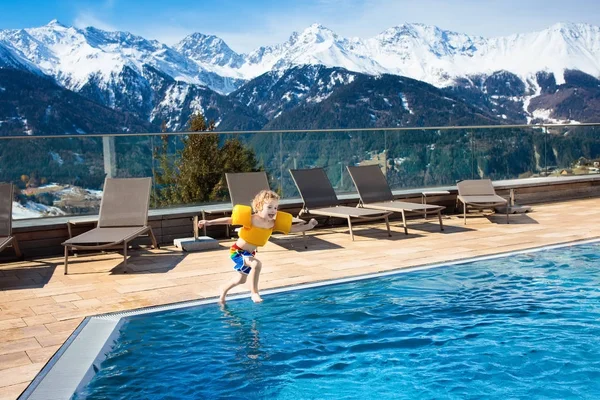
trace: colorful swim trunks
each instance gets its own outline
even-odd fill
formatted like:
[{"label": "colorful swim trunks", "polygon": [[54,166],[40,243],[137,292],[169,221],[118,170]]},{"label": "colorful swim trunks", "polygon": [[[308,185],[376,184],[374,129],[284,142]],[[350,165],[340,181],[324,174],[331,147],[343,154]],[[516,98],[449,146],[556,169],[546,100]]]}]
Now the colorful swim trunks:
[{"label": "colorful swim trunks", "polygon": [[230,249],[230,257],[234,264],[234,269],[239,272],[245,275],[249,274],[251,270],[251,266],[245,265],[244,259],[248,257],[252,257],[256,255],[256,251],[250,252],[239,247],[235,244],[233,244]]}]

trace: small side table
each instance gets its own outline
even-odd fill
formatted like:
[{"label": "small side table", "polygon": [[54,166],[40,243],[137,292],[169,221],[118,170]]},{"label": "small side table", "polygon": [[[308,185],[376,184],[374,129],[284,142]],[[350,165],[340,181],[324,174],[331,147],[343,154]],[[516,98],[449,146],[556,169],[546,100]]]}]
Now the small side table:
[{"label": "small side table", "polygon": [[[439,191],[424,191],[421,193],[422,197],[422,203],[423,205],[427,205],[427,196],[432,196],[449,195],[450,193],[449,191],[441,190]],[[425,208],[424,213],[424,218],[427,219],[427,211]]]},{"label": "small side table", "polygon": [[92,228],[94,228],[97,224],[98,220],[98,216],[91,216],[87,218],[81,218],[67,221],[67,226],[69,239],[71,239],[73,236],[72,228],[85,225],[93,225]]}]

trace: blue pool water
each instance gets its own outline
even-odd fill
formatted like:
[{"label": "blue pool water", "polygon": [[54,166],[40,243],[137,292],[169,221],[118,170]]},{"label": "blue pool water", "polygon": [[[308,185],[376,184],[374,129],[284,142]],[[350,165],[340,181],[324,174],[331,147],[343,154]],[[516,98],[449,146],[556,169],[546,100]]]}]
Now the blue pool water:
[{"label": "blue pool water", "polygon": [[398,399],[529,398],[533,399],[600,398],[600,249],[595,243],[454,266],[437,268],[323,287],[266,295],[264,304],[256,305],[247,299],[231,301],[224,311],[213,305],[129,318],[122,328],[120,338],[88,385],[75,395],[76,399],[326,399]]}]

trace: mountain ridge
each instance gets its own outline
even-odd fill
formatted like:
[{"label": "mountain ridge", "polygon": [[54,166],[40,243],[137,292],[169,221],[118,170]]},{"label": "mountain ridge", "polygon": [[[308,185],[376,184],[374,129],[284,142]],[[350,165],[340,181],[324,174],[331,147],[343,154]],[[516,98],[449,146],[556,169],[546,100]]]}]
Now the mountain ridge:
[{"label": "mountain ridge", "polygon": [[[36,28],[0,30],[0,67],[21,69],[53,77],[57,83],[107,107],[129,113],[159,126],[164,120],[170,130],[182,130],[187,117],[194,112],[206,112],[224,127],[256,129],[305,101],[319,102],[332,94],[323,88],[306,89],[315,83],[311,76],[317,69],[309,67],[339,68],[354,74],[381,76],[388,74],[415,79],[443,89],[450,89],[464,101],[470,101],[495,118],[519,123],[563,120],[565,113],[536,107],[558,105],[565,94],[555,95],[549,92],[549,87],[566,90],[566,71],[579,71],[594,79],[600,78],[600,27],[588,24],[558,23],[542,31],[488,39],[480,36],[472,36],[420,23],[404,24],[389,28],[369,39],[346,38],[319,24],[313,24],[301,32],[293,32],[287,41],[271,46],[263,46],[248,54],[237,54],[220,37],[198,33],[189,35],[173,47],[126,32],[111,32],[91,27],[80,29],[66,26],[53,19],[49,24]],[[255,101],[263,101],[265,109],[246,109]],[[577,114],[588,120],[595,115],[595,104],[589,112]],[[297,83],[278,81],[286,74],[297,78]],[[593,98],[593,89],[588,88],[586,98]],[[238,121],[232,125],[227,122],[228,115]],[[306,72],[306,76],[298,76],[297,67]],[[544,101],[535,101],[540,95],[545,95]],[[298,95],[294,100],[285,96]]]}]

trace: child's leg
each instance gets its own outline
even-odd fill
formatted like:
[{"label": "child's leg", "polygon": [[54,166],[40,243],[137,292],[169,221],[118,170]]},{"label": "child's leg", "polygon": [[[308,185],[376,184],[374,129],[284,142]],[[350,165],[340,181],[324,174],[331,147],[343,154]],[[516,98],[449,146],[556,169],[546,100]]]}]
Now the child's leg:
[{"label": "child's leg", "polygon": [[221,293],[219,300],[220,305],[221,304],[225,304],[225,298],[229,290],[238,285],[245,283],[247,279],[247,275],[246,275],[242,273],[238,272],[236,276],[222,288]]},{"label": "child's leg", "polygon": [[251,279],[251,299],[256,303],[263,301],[259,294],[258,286],[259,278],[262,266],[262,263],[257,258],[253,257],[248,257],[245,261],[246,265],[251,266],[251,273],[250,271]]}]

